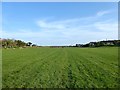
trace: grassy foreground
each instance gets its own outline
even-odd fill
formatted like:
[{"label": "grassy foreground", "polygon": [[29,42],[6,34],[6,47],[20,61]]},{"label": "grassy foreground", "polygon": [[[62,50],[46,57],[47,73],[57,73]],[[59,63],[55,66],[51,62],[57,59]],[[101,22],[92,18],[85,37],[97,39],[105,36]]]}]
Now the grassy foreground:
[{"label": "grassy foreground", "polygon": [[3,78],[2,85],[3,83],[3,88],[8,88],[6,87],[13,88],[24,88],[22,87],[29,88],[35,88],[33,87],[40,88],[84,88],[82,87],[97,88],[111,87],[113,88],[118,86],[118,48],[112,47],[105,47],[101,48],[35,48],[15,49],[6,49],[8,50],[3,49],[2,55],[3,63],[3,71],[2,76],[3,74]]}]

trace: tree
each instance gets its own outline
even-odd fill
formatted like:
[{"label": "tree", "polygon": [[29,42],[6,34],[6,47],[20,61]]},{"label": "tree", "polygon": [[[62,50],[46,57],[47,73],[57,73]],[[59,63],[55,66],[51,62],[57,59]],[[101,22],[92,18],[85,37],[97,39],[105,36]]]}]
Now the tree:
[{"label": "tree", "polygon": [[20,40],[15,40],[15,42],[16,42],[18,47],[21,47],[26,46],[26,43]]},{"label": "tree", "polygon": [[2,39],[0,37],[0,47],[2,47]]},{"label": "tree", "polygon": [[2,42],[2,47],[7,48],[7,39],[3,39]]},{"label": "tree", "polygon": [[34,44],[31,46],[34,47],[38,45]]},{"label": "tree", "polygon": [[29,42],[28,41],[27,46],[31,46],[32,44],[33,43]]}]

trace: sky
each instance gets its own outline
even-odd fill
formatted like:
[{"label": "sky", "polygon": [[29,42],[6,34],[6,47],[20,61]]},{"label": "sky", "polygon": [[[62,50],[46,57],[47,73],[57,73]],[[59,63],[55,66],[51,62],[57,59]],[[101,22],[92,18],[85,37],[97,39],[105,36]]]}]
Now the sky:
[{"label": "sky", "polygon": [[3,2],[2,5],[2,38],[20,39],[26,42],[30,41],[35,44],[44,46],[55,45],[72,45],[80,43],[80,44],[84,44],[92,41],[109,40],[118,39],[118,3],[116,2],[75,2],[77,3],[69,2],[19,2]]}]

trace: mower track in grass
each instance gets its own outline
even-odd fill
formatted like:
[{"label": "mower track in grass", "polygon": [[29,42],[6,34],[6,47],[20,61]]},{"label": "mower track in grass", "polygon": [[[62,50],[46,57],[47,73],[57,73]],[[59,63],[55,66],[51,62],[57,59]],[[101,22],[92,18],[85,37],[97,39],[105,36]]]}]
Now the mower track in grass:
[{"label": "mower track in grass", "polygon": [[3,88],[8,88],[6,87],[13,88],[103,88],[112,87],[110,88],[118,87],[118,60],[118,48],[116,47],[90,48],[49,48],[45,47],[47,48],[35,48],[15,49],[6,49],[8,50],[3,49],[3,57],[2,55],[3,61],[3,70],[2,74],[3,74],[2,80],[3,84]]}]

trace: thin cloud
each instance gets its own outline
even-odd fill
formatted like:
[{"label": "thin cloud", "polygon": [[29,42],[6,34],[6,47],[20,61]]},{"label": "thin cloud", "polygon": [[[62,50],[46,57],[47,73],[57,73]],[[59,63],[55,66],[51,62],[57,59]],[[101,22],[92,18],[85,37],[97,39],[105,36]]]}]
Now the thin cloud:
[{"label": "thin cloud", "polygon": [[113,11],[107,10],[109,11],[99,11],[97,14],[97,16],[102,16],[108,14],[109,14]]},{"label": "thin cloud", "polygon": [[43,19],[36,21],[38,22],[36,22],[39,27],[43,29],[51,29],[49,30],[53,29],[57,29],[55,30],[60,29],[73,28],[77,27],[81,26],[79,27],[86,25],[87,23],[87,26],[92,23],[93,25],[94,22],[98,22],[103,15],[108,15],[106,14],[112,13],[112,10],[107,10],[109,11],[100,11],[95,14],[95,15],[87,17],[77,18],[73,18],[65,20],[56,20],[50,21],[46,19],[44,20],[45,19],[41,20]]}]

